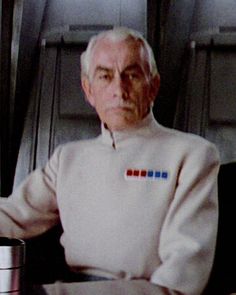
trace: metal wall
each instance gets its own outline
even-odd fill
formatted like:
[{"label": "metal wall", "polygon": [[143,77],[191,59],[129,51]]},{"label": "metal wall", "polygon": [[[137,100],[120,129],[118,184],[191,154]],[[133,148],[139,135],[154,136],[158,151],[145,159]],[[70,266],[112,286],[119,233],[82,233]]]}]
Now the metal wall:
[{"label": "metal wall", "polygon": [[197,0],[195,6],[191,31],[187,49],[178,101],[178,108],[176,114],[176,127],[186,131],[195,133],[200,135],[215,143],[219,150],[222,163],[236,161],[236,99],[235,101],[236,85],[234,81],[236,73],[236,21],[235,17],[236,9],[236,5],[235,1],[229,0],[225,1],[215,0]]},{"label": "metal wall", "polygon": [[120,25],[129,26],[146,34],[147,22],[147,0],[102,0],[98,1],[92,0],[69,0],[65,1],[61,0],[52,0],[48,2],[45,13],[44,25],[42,31],[45,32],[56,30],[60,27],[82,25]]}]

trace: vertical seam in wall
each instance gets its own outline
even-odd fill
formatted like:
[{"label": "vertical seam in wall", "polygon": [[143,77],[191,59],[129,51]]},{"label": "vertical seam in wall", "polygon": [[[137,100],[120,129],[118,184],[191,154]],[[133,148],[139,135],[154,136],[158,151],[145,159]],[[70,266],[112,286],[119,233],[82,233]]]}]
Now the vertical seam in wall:
[{"label": "vertical seam in wall", "polygon": [[148,35],[147,26],[148,28],[147,17],[147,12],[148,14],[147,9],[147,1],[149,0],[143,0],[144,8],[144,16],[145,20],[144,31],[144,36],[147,40]]},{"label": "vertical seam in wall", "polygon": [[122,0],[120,0],[119,14],[119,26],[121,26],[121,18],[122,4]]},{"label": "vertical seam in wall", "polygon": [[[17,69],[19,52],[20,34],[21,34],[22,20],[23,14],[24,0],[18,0],[14,2],[13,15],[13,29],[12,33],[11,54],[11,69],[10,94],[10,114],[14,114],[14,104],[16,85],[17,73]],[[9,126],[11,133],[12,131],[13,126]]]}]

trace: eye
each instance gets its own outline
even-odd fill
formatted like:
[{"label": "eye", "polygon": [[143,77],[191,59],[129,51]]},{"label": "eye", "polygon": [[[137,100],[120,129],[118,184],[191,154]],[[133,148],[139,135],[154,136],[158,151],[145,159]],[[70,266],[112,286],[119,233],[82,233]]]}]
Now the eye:
[{"label": "eye", "polygon": [[140,77],[140,76],[137,72],[133,71],[131,72],[129,72],[125,73],[124,78],[129,81],[134,81],[139,79]]},{"label": "eye", "polygon": [[107,81],[110,81],[111,79],[111,75],[107,73],[102,73],[98,75],[98,79],[101,81],[105,81],[103,82]]},{"label": "eye", "polygon": [[129,72],[128,77],[130,80],[138,79],[138,75],[135,73],[130,73]]}]

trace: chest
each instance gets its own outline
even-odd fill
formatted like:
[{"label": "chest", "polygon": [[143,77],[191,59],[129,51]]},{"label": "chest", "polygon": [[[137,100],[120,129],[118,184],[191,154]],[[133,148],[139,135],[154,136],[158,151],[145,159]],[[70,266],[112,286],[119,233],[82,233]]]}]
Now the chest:
[{"label": "chest", "polygon": [[89,212],[99,211],[110,216],[123,215],[124,219],[139,214],[150,214],[150,212],[159,212],[160,210],[164,213],[167,209],[174,195],[176,187],[178,172],[178,165],[174,165],[170,158],[165,158],[162,152],[155,146],[147,149],[144,145],[138,148],[132,147],[122,150],[111,150],[100,149],[93,153],[85,152],[77,155],[68,165],[64,165],[61,169],[58,180],[57,195],[59,207],[67,208],[66,212],[78,212],[90,214]]}]

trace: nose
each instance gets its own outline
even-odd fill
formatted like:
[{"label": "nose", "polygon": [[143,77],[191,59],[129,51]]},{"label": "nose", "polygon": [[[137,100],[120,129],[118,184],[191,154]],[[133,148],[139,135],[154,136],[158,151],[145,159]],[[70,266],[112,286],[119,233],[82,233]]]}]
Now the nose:
[{"label": "nose", "polygon": [[120,98],[124,100],[125,100],[129,97],[128,96],[127,86],[124,80],[121,75],[117,75],[114,77],[113,84],[113,97],[116,98]]}]

